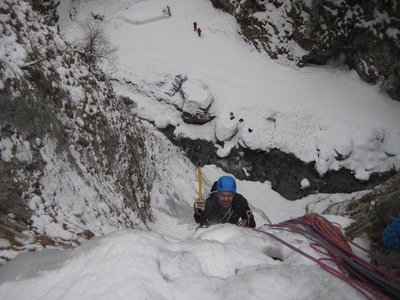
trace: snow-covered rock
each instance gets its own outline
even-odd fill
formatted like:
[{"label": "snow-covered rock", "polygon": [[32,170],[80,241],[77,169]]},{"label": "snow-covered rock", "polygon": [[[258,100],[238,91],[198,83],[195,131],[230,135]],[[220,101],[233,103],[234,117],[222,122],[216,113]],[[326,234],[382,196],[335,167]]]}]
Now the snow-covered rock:
[{"label": "snow-covered rock", "polygon": [[300,183],[301,185],[301,189],[308,189],[310,186],[310,181],[308,179],[304,178],[305,179],[302,179]]},{"label": "snow-covered rock", "polygon": [[238,131],[239,120],[235,117],[233,113],[232,112],[229,114],[222,114],[217,118],[216,122],[215,131],[216,137],[218,142],[224,142],[231,139]]},{"label": "snow-covered rock", "polygon": [[264,144],[263,140],[260,136],[259,133],[252,128],[250,127],[249,127],[245,129],[243,128],[242,134],[240,139],[239,142],[243,147],[246,147],[252,149],[263,149]]},{"label": "snow-covered rock", "polygon": [[190,80],[190,79],[182,84],[182,92],[184,99],[184,101],[182,117],[185,122],[193,124],[203,124],[208,122],[215,117],[210,109],[212,105],[213,101],[213,97],[206,85],[206,84],[199,80]]}]

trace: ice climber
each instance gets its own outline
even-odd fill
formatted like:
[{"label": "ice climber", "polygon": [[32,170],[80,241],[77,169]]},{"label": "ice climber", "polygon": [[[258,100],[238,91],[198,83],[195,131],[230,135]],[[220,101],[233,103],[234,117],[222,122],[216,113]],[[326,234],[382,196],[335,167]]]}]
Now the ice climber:
[{"label": "ice climber", "polygon": [[214,183],[210,193],[206,200],[198,199],[194,204],[194,209],[195,211],[194,216],[196,223],[207,226],[215,224],[226,223],[236,224],[248,227],[256,227],[254,217],[249,207],[248,202],[242,195],[236,192],[236,183],[234,178],[230,176],[222,176]]}]

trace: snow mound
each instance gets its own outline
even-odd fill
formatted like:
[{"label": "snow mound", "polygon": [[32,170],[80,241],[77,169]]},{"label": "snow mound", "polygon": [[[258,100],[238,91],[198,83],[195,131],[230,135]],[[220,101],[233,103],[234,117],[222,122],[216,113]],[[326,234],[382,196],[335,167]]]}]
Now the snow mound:
[{"label": "snow mound", "polygon": [[[7,299],[186,299],[228,299],[254,298],[305,299],[356,299],[361,298],[351,287],[327,273],[318,266],[273,240],[260,233],[232,225],[221,225],[206,229],[199,229],[190,237],[183,241],[176,240],[154,232],[126,229],[87,241],[81,246],[71,251],[44,251],[32,254],[21,254],[14,260],[0,269],[0,295],[7,295]],[[304,251],[311,251],[305,238],[283,232],[282,237],[293,243]],[[318,288],[309,289],[309,283]]]},{"label": "snow mound", "polygon": [[371,173],[387,172],[393,170],[399,170],[400,166],[400,138],[397,134],[381,128],[359,127],[352,124],[350,126],[340,125],[329,125],[325,124],[319,124],[319,130],[316,135],[316,168],[320,175],[323,175],[330,170],[338,170],[342,168],[347,168],[354,171],[355,177],[360,180],[365,181],[369,179]]},{"label": "snow mound", "polygon": [[235,117],[232,112],[229,114],[221,114],[218,118],[216,122],[215,132],[217,140],[220,142],[223,142],[228,140],[232,138],[238,131],[239,120],[235,118]]}]

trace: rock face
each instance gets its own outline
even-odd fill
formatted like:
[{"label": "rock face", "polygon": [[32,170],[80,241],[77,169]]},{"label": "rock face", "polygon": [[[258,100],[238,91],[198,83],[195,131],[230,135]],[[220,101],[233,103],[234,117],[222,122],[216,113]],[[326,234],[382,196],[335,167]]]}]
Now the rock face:
[{"label": "rock face", "polygon": [[151,182],[155,175],[150,152],[151,143],[155,140],[149,132],[149,125],[140,121],[130,113],[125,104],[116,98],[112,88],[100,71],[89,72],[88,67],[76,52],[72,51],[53,27],[43,25],[40,18],[24,1],[9,1],[1,6],[0,65],[0,251],[0,264],[14,257],[18,251],[36,250],[49,245],[75,245],[95,235],[103,234],[121,227],[145,227],[147,222],[151,221],[150,198]]},{"label": "rock face", "polygon": [[[371,239],[371,248],[375,253],[380,255],[400,264],[400,254],[389,250],[383,245],[382,238],[382,232],[388,225],[392,223],[395,218],[400,215],[400,172],[383,184],[377,187],[372,191],[359,198],[333,205],[324,212],[328,214],[336,214],[347,215],[356,221],[345,229],[346,233],[351,239],[366,234]],[[380,261],[371,256],[371,259],[377,264],[389,268]],[[400,269],[391,270],[398,276],[400,276]]]},{"label": "rock face", "polygon": [[400,6],[398,0],[346,1],[325,0],[313,1],[302,0],[298,1],[280,0],[263,1],[259,0],[212,0],[215,7],[220,8],[234,15],[241,26],[243,34],[248,41],[252,42],[259,51],[266,51],[270,57],[275,59],[280,58],[292,60],[299,66],[303,66],[309,63],[314,64],[324,64],[329,63],[344,64],[355,70],[366,81],[370,83],[381,83],[381,87],[394,99],[400,100]]}]

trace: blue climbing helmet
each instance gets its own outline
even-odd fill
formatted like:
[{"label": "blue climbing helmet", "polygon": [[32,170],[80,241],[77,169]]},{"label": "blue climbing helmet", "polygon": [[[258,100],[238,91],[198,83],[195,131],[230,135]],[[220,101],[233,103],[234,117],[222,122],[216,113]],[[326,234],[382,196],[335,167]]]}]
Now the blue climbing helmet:
[{"label": "blue climbing helmet", "polygon": [[218,192],[225,191],[230,191],[234,193],[235,195],[236,191],[236,183],[234,178],[230,176],[223,176],[219,178],[217,182],[217,190]]}]

